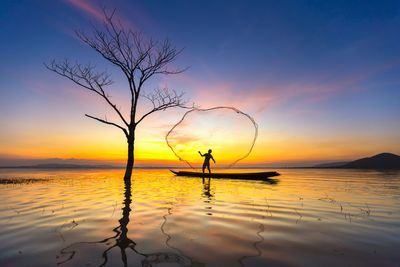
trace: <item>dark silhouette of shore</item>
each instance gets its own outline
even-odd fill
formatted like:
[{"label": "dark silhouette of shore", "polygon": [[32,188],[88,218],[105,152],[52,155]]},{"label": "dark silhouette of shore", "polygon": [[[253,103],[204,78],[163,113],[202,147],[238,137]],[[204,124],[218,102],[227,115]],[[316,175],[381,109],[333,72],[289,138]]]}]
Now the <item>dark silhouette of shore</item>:
[{"label": "dark silhouette of shore", "polygon": [[382,153],[369,157],[363,158],[349,162],[340,162],[316,165],[315,168],[331,168],[352,169],[380,169],[384,170],[391,169],[400,169],[400,156],[390,153]]},{"label": "dark silhouette of shore", "polygon": [[[245,166],[237,166],[231,168],[233,169],[319,169],[332,169],[336,168],[345,169],[365,169],[396,170],[400,169],[400,156],[392,153],[383,153],[372,156],[351,161],[331,162],[309,166],[285,166],[282,164],[274,166],[257,165]],[[51,169],[55,170],[60,169],[106,169],[124,169],[124,166],[101,164],[93,165],[95,164],[81,164],[59,163],[40,163],[42,164],[11,166],[0,166],[0,169]],[[134,169],[191,169],[190,167],[184,166],[135,166]],[[214,169],[226,169],[227,166],[221,165]]]},{"label": "dark silhouette of shore", "polygon": [[0,168],[22,168],[41,169],[121,169],[125,168],[120,166],[106,165],[94,165],[74,164],[66,164],[50,163],[48,164],[40,164],[32,165],[12,166],[0,166]]}]

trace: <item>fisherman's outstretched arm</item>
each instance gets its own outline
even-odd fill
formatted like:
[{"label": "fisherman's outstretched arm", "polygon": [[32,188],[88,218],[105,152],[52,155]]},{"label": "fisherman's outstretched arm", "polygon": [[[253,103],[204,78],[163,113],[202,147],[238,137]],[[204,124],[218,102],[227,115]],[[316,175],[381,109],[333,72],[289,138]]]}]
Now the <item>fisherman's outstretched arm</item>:
[{"label": "fisherman's outstretched arm", "polygon": [[198,152],[203,158],[204,155],[200,153],[202,152],[198,151]]}]

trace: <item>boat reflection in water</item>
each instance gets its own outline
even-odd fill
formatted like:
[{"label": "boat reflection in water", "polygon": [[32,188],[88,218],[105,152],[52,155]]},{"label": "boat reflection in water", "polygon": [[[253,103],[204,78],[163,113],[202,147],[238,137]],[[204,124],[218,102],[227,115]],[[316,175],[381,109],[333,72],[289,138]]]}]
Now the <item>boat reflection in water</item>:
[{"label": "boat reflection in water", "polygon": [[181,266],[191,266],[196,267],[205,266],[204,264],[197,262],[186,256],[178,249],[172,246],[168,243],[171,238],[172,237],[165,232],[164,227],[167,222],[167,216],[172,215],[172,208],[168,208],[168,213],[162,217],[165,219],[161,226],[161,232],[167,237],[165,243],[169,247],[178,252],[176,253],[168,252],[146,253],[142,253],[136,249],[136,243],[128,237],[128,228],[130,212],[132,210],[130,206],[132,202],[131,181],[125,181],[124,199],[122,211],[122,217],[119,221],[120,225],[113,229],[114,235],[99,241],[77,242],[70,245],[62,249],[57,257],[60,261],[56,265],[61,265],[69,263],[76,255],[79,249],[85,250],[84,246],[106,244],[106,249],[101,253],[102,261],[99,266],[106,266],[109,260],[108,256],[110,251],[115,248],[119,248],[121,255],[123,266],[128,266],[128,262],[127,251],[133,251],[136,255],[141,257],[141,266],[148,267],[159,264],[172,263]]}]

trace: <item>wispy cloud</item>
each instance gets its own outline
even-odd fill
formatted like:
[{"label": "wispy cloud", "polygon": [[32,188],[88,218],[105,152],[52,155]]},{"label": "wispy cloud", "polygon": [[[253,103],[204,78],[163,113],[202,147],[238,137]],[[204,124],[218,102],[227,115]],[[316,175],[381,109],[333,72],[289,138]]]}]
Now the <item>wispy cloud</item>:
[{"label": "wispy cloud", "polygon": [[104,16],[102,12],[99,7],[87,0],[63,0],[66,2],[74,6],[84,12],[90,15],[99,21],[103,21],[104,20]]},{"label": "wispy cloud", "polygon": [[[78,9],[93,18],[99,22],[104,22],[105,18],[103,11],[104,7],[108,15],[110,13],[114,10],[113,9],[105,7],[95,4],[88,0],[64,0],[64,1]],[[125,28],[137,30],[136,26],[131,23],[131,21],[127,20],[127,19],[120,15],[120,11],[119,13],[117,9],[113,16],[114,21],[115,21]]]},{"label": "wispy cloud", "polygon": [[376,75],[400,64],[400,60],[396,59],[371,67],[344,73],[337,69],[331,69],[330,71],[316,73],[315,75],[295,80],[291,79],[282,80],[263,79],[250,83],[248,87],[243,87],[235,83],[234,79],[230,80],[222,78],[217,78],[215,74],[209,79],[199,80],[187,74],[182,74],[172,78],[171,81],[180,84],[186,84],[190,89],[195,102],[204,108],[221,105],[230,106],[245,110],[250,110],[255,113],[260,113],[271,107],[283,106],[290,102],[293,108],[297,108],[309,106],[316,103],[328,100],[335,97],[362,90],[365,86],[364,82]]},{"label": "wispy cloud", "polygon": [[172,144],[187,144],[187,145],[191,143],[196,142],[200,140],[201,140],[201,138],[194,136],[182,135],[174,134],[169,137],[168,138],[169,143]]}]

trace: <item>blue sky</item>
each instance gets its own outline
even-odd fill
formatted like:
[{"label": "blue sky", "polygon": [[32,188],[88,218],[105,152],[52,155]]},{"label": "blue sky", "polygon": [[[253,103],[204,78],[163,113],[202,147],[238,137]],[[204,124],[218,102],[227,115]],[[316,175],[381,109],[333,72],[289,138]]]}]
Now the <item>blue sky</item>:
[{"label": "blue sky", "polygon": [[[89,158],[98,151],[84,154],[80,149],[83,143],[88,144],[88,151],[100,144],[107,153],[102,159],[124,159],[124,140],[112,141],[118,134],[97,125],[83,118],[83,113],[108,114],[108,110],[94,97],[67,81],[46,70],[42,64],[54,58],[76,60],[95,63],[99,69],[108,69],[116,82],[112,92],[122,107],[126,105],[124,81],[118,71],[73,36],[76,28],[90,29],[90,22],[98,26],[101,5],[114,8],[125,25],[141,31],[145,36],[160,39],[167,37],[178,47],[185,47],[184,52],[174,64],[190,68],[182,75],[157,78],[148,84],[148,90],[166,83],[171,88],[186,91],[188,98],[205,108],[221,105],[234,106],[252,115],[260,126],[260,136],[250,162],[306,161],[349,159],[384,152],[400,153],[399,131],[400,127],[400,1],[111,1],[58,0],[54,1],[2,1],[0,12],[0,32],[3,37],[0,46],[0,77],[2,82],[0,86],[0,153],[3,158],[22,157],[36,158],[57,157],[76,157]],[[182,111],[174,111],[169,115],[155,115],[141,130],[140,138],[162,139],[169,126],[180,118]],[[71,149],[60,148],[59,143],[73,135],[70,145]],[[138,147],[138,157],[149,154],[145,148]],[[161,125],[166,125],[157,136],[153,132]],[[160,145],[160,155],[164,153],[165,146]],[[116,152],[109,152],[116,146]]]}]

